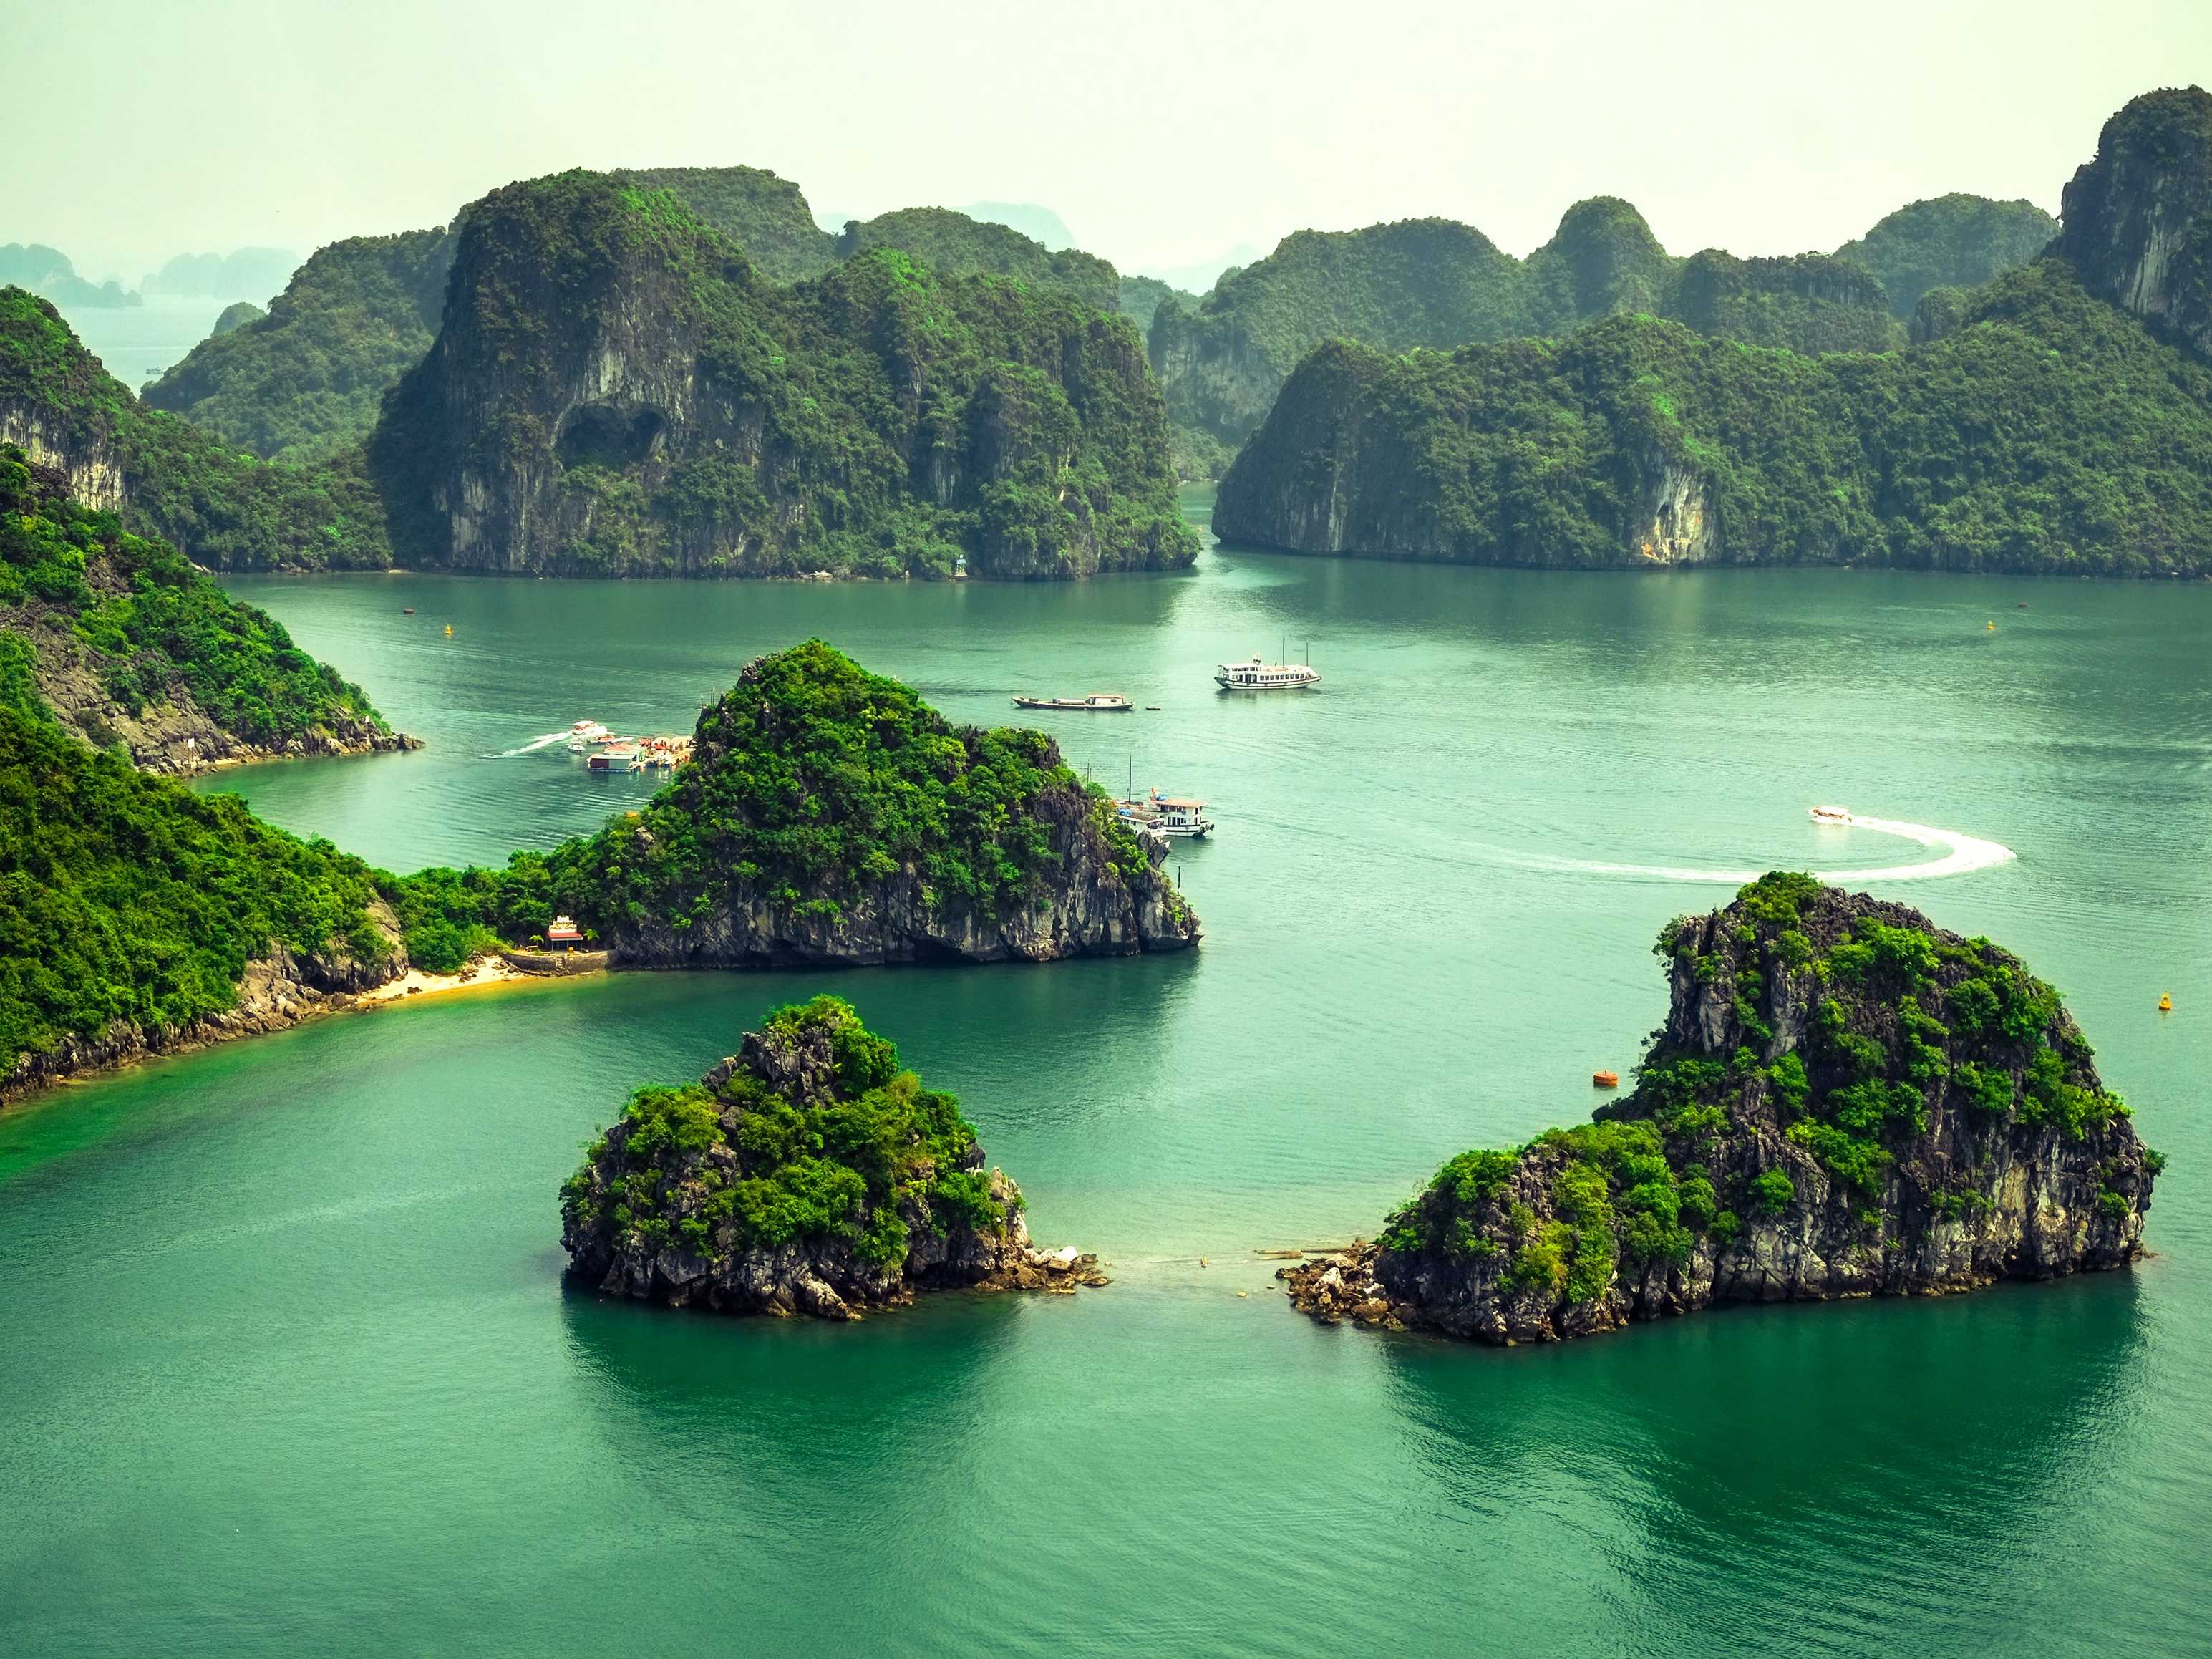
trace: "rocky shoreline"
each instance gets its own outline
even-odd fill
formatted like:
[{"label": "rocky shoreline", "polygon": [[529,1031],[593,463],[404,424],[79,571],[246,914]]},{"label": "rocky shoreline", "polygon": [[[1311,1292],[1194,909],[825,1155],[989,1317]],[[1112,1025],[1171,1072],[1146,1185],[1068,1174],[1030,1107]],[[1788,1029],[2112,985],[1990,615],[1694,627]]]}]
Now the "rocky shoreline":
[{"label": "rocky shoreline", "polygon": [[1000,1169],[988,1172],[982,1148],[951,1096],[927,1090],[842,1000],[827,996],[777,1012],[694,1085],[639,1089],[562,1190],[562,1239],[574,1277],[607,1295],[725,1313],[845,1319],[911,1304],[924,1290],[1033,1291],[1062,1294],[1111,1282],[1093,1254],[1031,1245],[1021,1191]]},{"label": "rocky shoreline", "polygon": [[476,958],[454,975],[431,975],[393,960],[383,968],[356,963],[343,954],[302,957],[283,947],[250,964],[240,985],[238,1006],[171,1032],[131,1027],[89,1040],[74,1040],[47,1054],[25,1054],[0,1079],[0,1110],[14,1105],[50,1087],[123,1070],[149,1060],[177,1057],[240,1038],[279,1032],[331,1014],[372,1012],[412,998],[523,981],[537,972],[493,957]]},{"label": "rocky shoreline", "polygon": [[147,704],[133,714],[111,692],[95,655],[67,630],[66,619],[34,611],[21,635],[35,655],[37,690],[54,720],[70,734],[95,750],[124,745],[135,766],[149,773],[181,777],[237,765],[280,759],[352,756],[418,750],[422,740],[365,720],[342,718],[274,744],[258,744],[230,732],[201,709],[181,682],[171,684],[162,702]]},{"label": "rocky shoreline", "polygon": [[[369,1005],[375,990],[401,977],[405,963],[398,955],[382,963],[357,962],[341,949],[325,954],[300,955],[282,945],[248,964],[239,987],[236,1006],[173,1030],[131,1026],[112,1029],[94,1039],[70,1039],[53,1050],[22,1054],[0,1078],[0,1107],[5,1107],[52,1085],[121,1069],[143,1060],[185,1054],[240,1037],[284,1030],[314,1018]],[[398,921],[386,909],[376,920],[396,939]]]},{"label": "rocky shoreline", "polygon": [[1516,1149],[1468,1152],[1454,1159],[1368,1243],[1279,1271],[1294,1307],[1315,1318],[1389,1329],[1422,1328],[1500,1345],[1570,1339],[1725,1304],[1940,1294],[2129,1266],[2142,1256],[2144,1217],[2163,1159],[2137,1138],[2126,1105],[2102,1085],[2081,1034],[2052,990],[1996,945],[1943,932],[1908,908],[1778,874],[1747,886],[1727,909],[1676,921],[1661,934],[1672,1000],[1631,1096],[1601,1108],[1592,1124],[1549,1131]]}]

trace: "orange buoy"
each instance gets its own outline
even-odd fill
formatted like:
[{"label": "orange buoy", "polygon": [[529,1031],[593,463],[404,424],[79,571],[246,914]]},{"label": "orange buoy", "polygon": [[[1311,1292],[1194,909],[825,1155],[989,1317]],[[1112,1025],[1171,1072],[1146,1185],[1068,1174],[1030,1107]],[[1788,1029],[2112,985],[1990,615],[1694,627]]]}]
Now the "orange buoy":
[{"label": "orange buoy", "polygon": [[1599,1070],[1593,1073],[1592,1079],[1593,1086],[1601,1089],[1613,1089],[1620,1085],[1620,1078],[1618,1073],[1608,1070]]},{"label": "orange buoy", "polygon": [[2172,1005],[2170,994],[2162,994],[2158,1005],[2159,1012],[2172,1012]]}]

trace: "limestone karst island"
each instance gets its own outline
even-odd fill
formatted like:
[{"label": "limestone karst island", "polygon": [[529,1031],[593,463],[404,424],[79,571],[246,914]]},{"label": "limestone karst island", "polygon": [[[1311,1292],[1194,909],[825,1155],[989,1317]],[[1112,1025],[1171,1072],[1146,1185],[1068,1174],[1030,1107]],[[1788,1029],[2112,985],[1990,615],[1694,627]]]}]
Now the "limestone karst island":
[{"label": "limestone karst island", "polygon": [[0,1655],[2167,1655],[2200,1651],[2212,1508],[2201,1377],[2212,1373],[2212,9],[2168,0],[2091,15],[1936,0],[1838,14],[1636,8],[964,8],[413,3],[0,4],[10,190],[0,192]]}]

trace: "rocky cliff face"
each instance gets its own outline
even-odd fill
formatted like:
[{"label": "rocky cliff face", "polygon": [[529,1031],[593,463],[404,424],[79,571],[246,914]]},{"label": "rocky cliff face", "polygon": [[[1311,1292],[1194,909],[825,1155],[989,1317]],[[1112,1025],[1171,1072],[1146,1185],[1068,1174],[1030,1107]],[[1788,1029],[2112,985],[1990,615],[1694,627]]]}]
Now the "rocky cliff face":
[{"label": "rocky cliff face", "polygon": [[583,574],[950,574],[963,559],[972,574],[1030,579],[1188,562],[1196,544],[1176,509],[1164,417],[1133,329],[1066,294],[981,277],[941,280],[895,250],[865,253],[820,280],[779,290],[672,196],[580,173],[499,191],[467,214],[437,345],[394,393],[371,451],[404,557],[453,568]]},{"label": "rocky cliff face", "polygon": [[[641,1091],[563,1189],[563,1242],[576,1274],[608,1293],[728,1312],[854,1319],[864,1310],[908,1305],[918,1291],[954,1288],[1073,1290],[1108,1282],[1092,1256],[1030,1247],[1019,1189],[998,1170],[985,1175],[985,1153],[951,1097],[924,1091],[911,1073],[898,1073],[891,1046],[864,1031],[848,1004],[827,998],[778,1013],[690,1090]],[[814,1146],[812,1156],[796,1150],[793,1129]],[[863,1145],[878,1129],[881,1145]]]},{"label": "rocky cliff face", "polygon": [[2124,1105],[2103,1087],[2081,1035],[2053,993],[1998,947],[1941,931],[1912,909],[1821,887],[1806,877],[1769,876],[1723,910],[1674,923],[1661,936],[1671,1003],[1632,1094],[1580,1129],[1549,1132],[1517,1151],[1462,1154],[1389,1224],[1378,1243],[1289,1271],[1294,1300],[1318,1316],[1425,1328],[1492,1342],[1558,1340],[1723,1303],[1935,1293],[2129,1265],[2142,1254],[2143,1223],[2160,1159],[2141,1144]]},{"label": "rocky cliff face", "polygon": [[2127,104],[2103,129],[2095,158],[2078,170],[2063,194],[2061,233],[2051,251],[2072,264],[2089,289],[2207,356],[2212,356],[2212,95],[2195,87],[2150,93]]},{"label": "rocky cliff face", "polygon": [[22,449],[32,463],[64,478],[70,497],[91,510],[120,513],[125,504],[125,477],[121,458],[114,443],[105,432],[64,418],[55,409],[21,399],[0,399],[0,443],[13,443]]},{"label": "rocky cliff face", "polygon": [[[665,918],[612,920],[600,939],[622,965],[668,968],[782,968],[940,963],[1042,962],[1076,957],[1133,955],[1189,948],[1200,940],[1199,923],[1165,873],[1164,845],[1148,842],[1139,870],[1121,862],[1080,783],[1058,783],[1040,792],[1025,810],[1042,830],[1041,868],[1049,872],[1022,903],[988,903],[939,890],[918,871],[904,868],[841,892],[835,905],[824,907],[821,892],[799,893],[772,879],[741,881],[678,924]],[[1055,747],[1045,763],[1061,764]]]}]

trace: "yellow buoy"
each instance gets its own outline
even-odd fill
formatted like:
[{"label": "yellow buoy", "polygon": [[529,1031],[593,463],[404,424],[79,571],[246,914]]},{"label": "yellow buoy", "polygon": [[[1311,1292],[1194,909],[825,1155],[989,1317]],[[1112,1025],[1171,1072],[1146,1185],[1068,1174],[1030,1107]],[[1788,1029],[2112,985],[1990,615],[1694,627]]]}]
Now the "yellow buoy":
[{"label": "yellow buoy", "polygon": [[[1987,623],[1986,627],[1986,631],[1994,631],[1994,622],[1991,620]],[[448,631],[450,634],[450,628]]]},{"label": "yellow buoy", "polygon": [[452,637],[453,634],[453,629],[449,623],[444,627],[444,635],[447,637]]},{"label": "yellow buoy", "polygon": [[2162,1012],[2172,1012],[2172,1005],[2170,994],[2162,994],[2158,1005],[2159,1010]]}]

